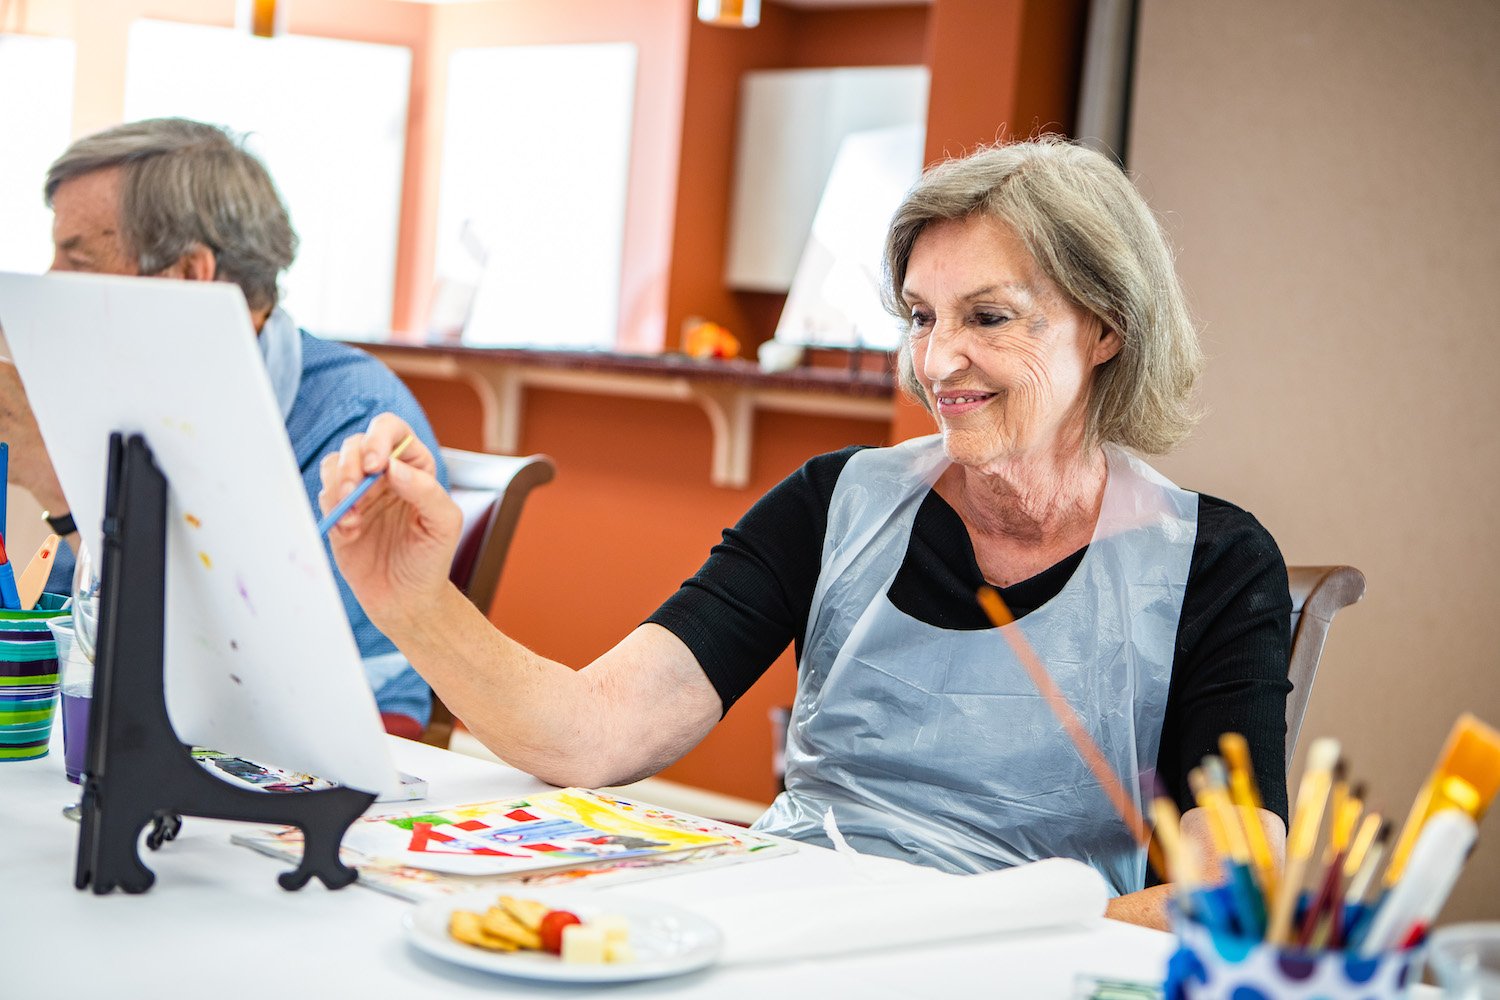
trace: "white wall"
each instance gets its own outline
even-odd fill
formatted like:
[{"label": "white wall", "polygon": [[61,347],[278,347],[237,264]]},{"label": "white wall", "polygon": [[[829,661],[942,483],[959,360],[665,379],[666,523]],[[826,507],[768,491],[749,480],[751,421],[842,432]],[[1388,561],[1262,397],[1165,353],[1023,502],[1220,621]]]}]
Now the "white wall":
[{"label": "white wall", "polygon": [[[1341,737],[1352,767],[1387,811],[1403,815],[1456,715],[1467,709],[1500,726],[1500,355],[1495,327],[1500,323],[1500,5],[1487,0],[1257,0],[1143,0],[1130,164],[1181,249],[1179,263],[1212,356],[1202,391],[1209,415],[1188,445],[1160,465],[1181,484],[1235,500],[1256,514],[1277,538],[1290,564],[1350,563],[1367,573],[1367,598],[1335,620],[1303,734]],[[1492,815],[1444,920],[1500,917],[1500,819]]]}]

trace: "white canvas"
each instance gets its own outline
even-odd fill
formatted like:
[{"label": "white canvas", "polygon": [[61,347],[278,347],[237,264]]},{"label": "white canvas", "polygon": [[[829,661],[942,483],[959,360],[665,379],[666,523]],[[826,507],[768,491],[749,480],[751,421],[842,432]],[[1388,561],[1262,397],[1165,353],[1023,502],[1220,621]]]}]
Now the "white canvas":
[{"label": "white canvas", "polygon": [[853,133],[844,139],[835,160],[775,334],[776,341],[805,345],[892,350],[897,346],[900,331],[896,320],[883,308],[880,292],[885,238],[892,215],[921,173],[924,136],[921,126],[898,126]]},{"label": "white canvas", "polygon": [[86,545],[96,546],[103,513],[110,432],[142,433],[169,482],[165,669],[168,712],[182,740],[318,775],[373,792],[396,788],[398,781],[378,716],[239,288],[230,284],[64,274],[37,276],[0,273],[0,322]]}]

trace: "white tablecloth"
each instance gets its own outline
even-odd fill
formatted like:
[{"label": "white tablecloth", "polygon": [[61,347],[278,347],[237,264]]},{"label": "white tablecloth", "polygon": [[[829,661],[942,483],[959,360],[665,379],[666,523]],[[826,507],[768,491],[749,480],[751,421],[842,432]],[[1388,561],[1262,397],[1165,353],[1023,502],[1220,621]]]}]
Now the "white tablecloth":
[{"label": "white tablecloth", "polygon": [[[574,996],[590,989],[531,984],[452,966],[415,950],[405,939],[400,918],[410,904],[357,885],[332,893],[315,882],[297,893],[279,889],[274,877],[289,866],[228,842],[235,824],[187,817],[177,840],[142,856],[158,880],[147,894],[98,896],[72,887],[78,827],[60,814],[78,791],[63,778],[60,741],[44,760],[0,765],[0,997],[158,997],[393,996],[408,1000],[478,996]],[[616,996],[733,998],[997,996],[1071,999],[1079,972],[1142,980],[1159,978],[1173,943],[1167,935],[1101,919],[1071,929],[765,966],[718,967],[675,979],[606,988]],[[804,845],[793,854],[598,890],[667,901],[691,908],[695,900],[848,882],[849,867],[831,851]],[[399,767],[427,778],[434,807],[525,794],[543,787],[536,779],[504,767],[393,738]]]}]

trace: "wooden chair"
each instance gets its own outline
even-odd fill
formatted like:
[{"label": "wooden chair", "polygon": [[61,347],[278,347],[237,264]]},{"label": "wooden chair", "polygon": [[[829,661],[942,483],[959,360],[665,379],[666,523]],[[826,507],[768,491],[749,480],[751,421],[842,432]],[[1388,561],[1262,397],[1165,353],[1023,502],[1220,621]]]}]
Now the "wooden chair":
[{"label": "wooden chair", "polygon": [[[488,614],[495,598],[506,559],[525,500],[532,489],[553,480],[556,466],[548,456],[541,454],[521,457],[477,453],[445,448],[441,450],[448,469],[451,495],[463,513],[463,528],[450,573],[450,579],[482,613]],[[447,749],[454,725],[454,715],[434,693],[430,721],[421,741]]]},{"label": "wooden chair", "polygon": [[1365,592],[1365,576],[1352,566],[1295,566],[1288,568],[1290,594],[1292,599],[1292,637],[1289,676],[1292,686],[1287,703],[1286,764],[1290,767],[1311,690],[1332,619],[1338,611],[1360,600]]}]

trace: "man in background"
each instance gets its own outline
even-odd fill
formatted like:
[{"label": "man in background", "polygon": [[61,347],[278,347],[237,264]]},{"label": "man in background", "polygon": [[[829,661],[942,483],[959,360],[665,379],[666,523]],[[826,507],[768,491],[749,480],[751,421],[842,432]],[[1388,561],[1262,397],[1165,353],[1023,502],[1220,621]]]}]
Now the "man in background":
[{"label": "man in background", "polygon": [[[184,119],[154,119],[120,125],[77,140],[49,167],[44,191],[54,215],[52,270],[232,282],[242,289],[267,370],[314,514],[320,485],[318,462],[350,435],[364,430],[374,415],[388,410],[400,414],[432,452],[440,454],[430,424],[408,389],[377,359],[352,347],[319,339],[299,329],[279,301],[278,278],[294,259],[298,238],[266,168],[223,128]],[[47,590],[69,591],[79,537],[14,366],[0,363],[0,436],[10,444],[10,478],[41,502],[52,530],[66,540]],[[335,566],[334,576],[388,732],[418,738],[430,715],[430,690],[392,643],[372,625]]]}]

